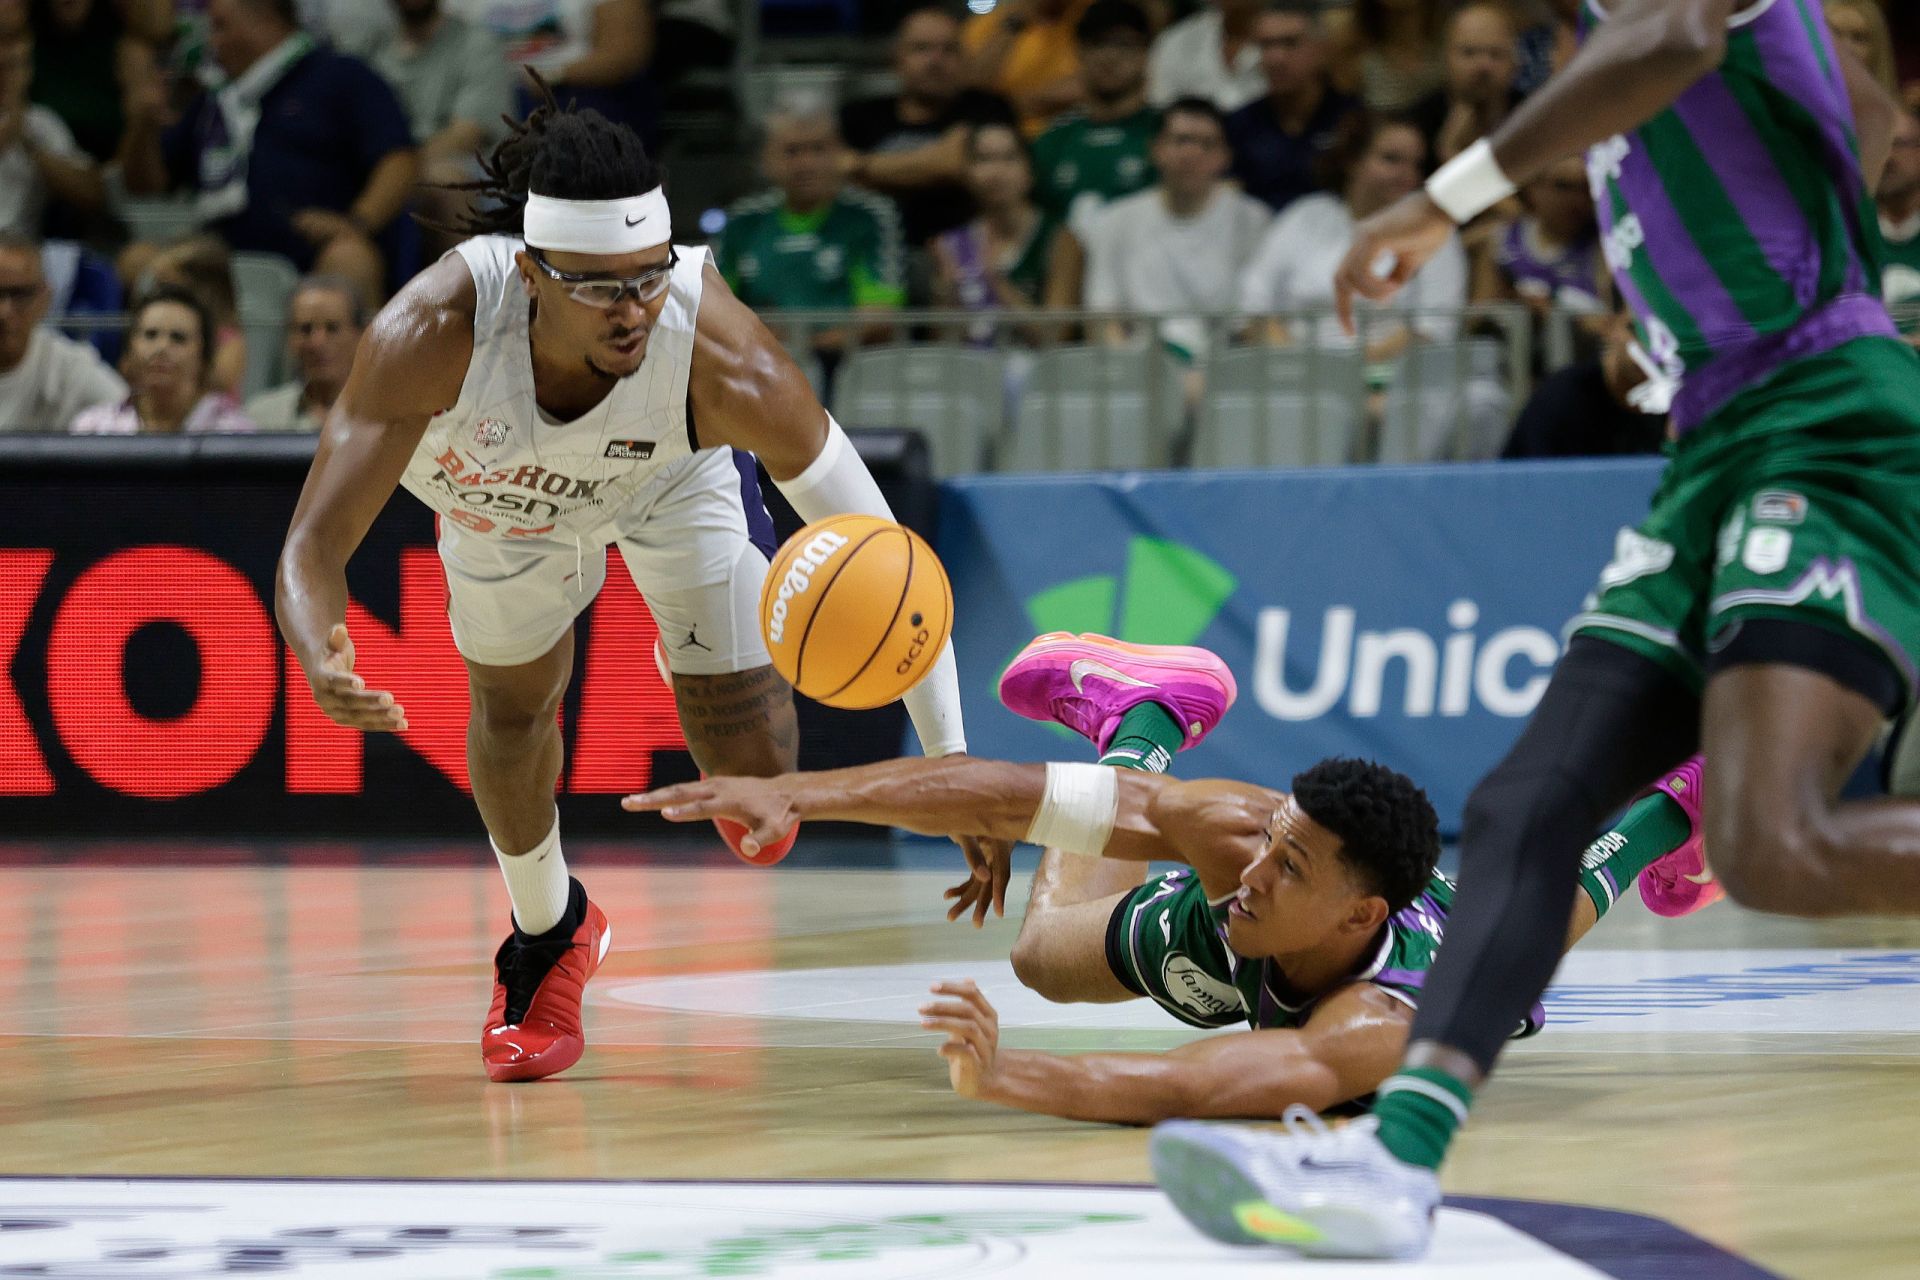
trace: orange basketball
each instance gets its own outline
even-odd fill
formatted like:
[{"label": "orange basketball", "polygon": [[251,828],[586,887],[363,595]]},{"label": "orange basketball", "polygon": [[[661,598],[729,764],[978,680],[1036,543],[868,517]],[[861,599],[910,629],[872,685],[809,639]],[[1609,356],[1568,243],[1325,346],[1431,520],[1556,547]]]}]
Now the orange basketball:
[{"label": "orange basketball", "polygon": [[900,524],[870,516],[846,514],[805,526],[780,549],[769,569],[760,600],[761,626],[776,669],[800,692],[824,704],[845,709],[867,709],[891,703],[916,685],[931,669],[950,637],[953,594],[944,568],[924,539]]}]

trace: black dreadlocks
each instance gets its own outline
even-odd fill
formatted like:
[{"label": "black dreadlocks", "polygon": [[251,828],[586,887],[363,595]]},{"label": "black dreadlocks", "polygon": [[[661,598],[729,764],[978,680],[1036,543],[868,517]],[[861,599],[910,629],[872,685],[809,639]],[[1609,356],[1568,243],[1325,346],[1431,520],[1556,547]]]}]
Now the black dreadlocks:
[{"label": "black dreadlocks", "polygon": [[[582,200],[617,199],[640,195],[662,184],[663,171],[647,154],[637,134],[628,126],[612,122],[596,111],[560,106],[547,82],[531,67],[525,69],[541,101],[523,122],[507,118],[511,133],[487,154],[476,154],[485,177],[474,181],[450,184],[445,189],[471,192],[468,215],[451,224],[428,224],[462,235],[521,234],[525,203],[530,189],[554,198]],[[491,202],[491,208],[476,208],[480,202]]]}]

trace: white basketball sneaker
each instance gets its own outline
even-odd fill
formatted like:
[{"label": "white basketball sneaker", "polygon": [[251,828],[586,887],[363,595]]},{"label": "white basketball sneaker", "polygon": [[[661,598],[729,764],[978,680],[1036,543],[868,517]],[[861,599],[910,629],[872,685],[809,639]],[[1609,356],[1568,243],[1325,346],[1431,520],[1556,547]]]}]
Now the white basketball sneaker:
[{"label": "white basketball sneaker", "polygon": [[1412,1259],[1427,1251],[1441,1194],[1434,1172],[1398,1160],[1377,1140],[1377,1120],[1368,1116],[1333,1130],[1307,1108],[1294,1106],[1283,1117],[1286,1133],[1191,1121],[1167,1121],[1154,1127],[1149,1154],[1157,1183],[1187,1220],[1208,1237],[1231,1245],[1276,1247],[1310,1258]]}]

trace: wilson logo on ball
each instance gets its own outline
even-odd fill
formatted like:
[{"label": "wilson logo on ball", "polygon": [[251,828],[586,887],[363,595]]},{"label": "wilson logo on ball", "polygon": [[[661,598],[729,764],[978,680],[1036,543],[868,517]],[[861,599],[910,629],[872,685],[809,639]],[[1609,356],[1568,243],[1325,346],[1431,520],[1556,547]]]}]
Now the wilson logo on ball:
[{"label": "wilson logo on ball", "polygon": [[944,651],[952,625],[952,592],[944,569],[928,544],[912,531],[890,520],[864,515],[840,515],[802,529],[781,548],[770,567],[761,598],[761,622],[773,665],[799,692],[829,706],[864,710],[894,701],[925,677]]},{"label": "wilson logo on ball", "polygon": [[848,538],[831,531],[821,531],[802,547],[783,575],[767,618],[767,637],[771,643],[778,644],[784,640],[785,623],[795,596],[808,590],[814,572],[826,563],[835,551],[847,545]]}]

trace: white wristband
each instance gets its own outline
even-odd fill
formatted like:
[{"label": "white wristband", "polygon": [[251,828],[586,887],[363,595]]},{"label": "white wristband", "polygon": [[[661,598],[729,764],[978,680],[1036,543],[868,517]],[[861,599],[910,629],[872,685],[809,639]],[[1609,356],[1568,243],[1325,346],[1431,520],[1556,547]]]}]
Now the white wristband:
[{"label": "white wristband", "polygon": [[1464,225],[1496,204],[1514,195],[1518,189],[1500,167],[1489,140],[1482,138],[1443,166],[1428,179],[1425,190],[1434,203],[1457,224]]},{"label": "white wristband", "polygon": [[1099,856],[1104,852],[1117,817],[1117,771],[1111,767],[1091,764],[1050,762],[1047,766],[1047,779],[1042,801],[1026,836],[1027,841],[1040,846],[1057,848],[1069,853]]}]

